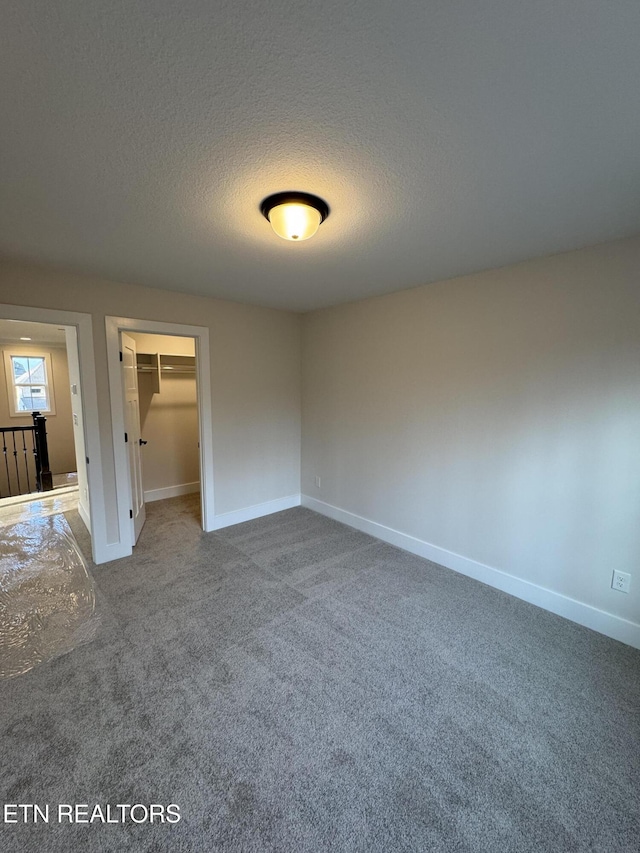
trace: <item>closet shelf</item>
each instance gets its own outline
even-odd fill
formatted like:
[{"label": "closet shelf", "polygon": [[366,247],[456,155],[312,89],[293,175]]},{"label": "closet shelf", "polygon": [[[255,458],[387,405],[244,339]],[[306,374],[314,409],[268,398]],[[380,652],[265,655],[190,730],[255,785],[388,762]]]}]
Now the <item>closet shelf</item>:
[{"label": "closet shelf", "polygon": [[180,375],[196,375],[195,356],[157,353],[137,353],[137,372],[151,374],[153,378],[153,393],[161,393],[161,376]]},{"label": "closet shelf", "polygon": [[188,373],[195,374],[195,356],[182,356],[166,355],[160,354],[160,368],[162,372],[183,373]]},{"label": "closet shelf", "polygon": [[191,367],[187,366],[183,366],[161,365],[161,372],[164,373],[188,374],[195,375],[195,365]]}]

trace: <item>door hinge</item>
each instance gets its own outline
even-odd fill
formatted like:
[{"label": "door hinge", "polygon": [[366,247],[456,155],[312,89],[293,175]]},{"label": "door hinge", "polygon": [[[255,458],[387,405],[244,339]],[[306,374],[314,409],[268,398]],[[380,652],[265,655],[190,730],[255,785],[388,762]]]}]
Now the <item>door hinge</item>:
[{"label": "door hinge", "polygon": [[90,460],[89,461],[89,457],[86,457],[86,464],[89,464]]},{"label": "door hinge", "polygon": [[131,508],[130,511],[130,519],[133,519],[133,512]]},{"label": "door hinge", "polygon": [[119,353],[119,359],[121,363],[123,360],[123,353],[121,350]]},{"label": "door hinge", "polygon": [[128,433],[126,432],[125,431],[124,436],[125,443],[128,443]]}]

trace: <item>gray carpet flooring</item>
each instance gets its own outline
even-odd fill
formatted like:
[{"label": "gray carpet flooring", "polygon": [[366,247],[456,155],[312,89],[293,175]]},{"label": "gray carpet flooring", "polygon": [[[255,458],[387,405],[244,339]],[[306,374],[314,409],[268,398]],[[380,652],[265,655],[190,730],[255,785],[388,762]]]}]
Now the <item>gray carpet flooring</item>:
[{"label": "gray carpet flooring", "polygon": [[[179,804],[181,819],[177,824],[0,824],[0,848],[4,851],[322,851],[454,851],[472,853],[600,851],[604,853],[633,853],[640,849],[640,652],[299,507],[209,535],[199,531],[196,499],[187,497],[150,504],[145,528],[133,557],[90,569],[96,581],[101,625],[93,641],[0,686],[2,804]],[[81,547],[88,547],[79,518],[67,515]]]}]

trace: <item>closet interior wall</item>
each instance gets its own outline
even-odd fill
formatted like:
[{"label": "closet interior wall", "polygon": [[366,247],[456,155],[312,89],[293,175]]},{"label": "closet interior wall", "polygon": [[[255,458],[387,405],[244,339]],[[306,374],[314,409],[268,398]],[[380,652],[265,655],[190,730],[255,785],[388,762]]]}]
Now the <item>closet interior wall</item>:
[{"label": "closet interior wall", "polygon": [[148,502],[191,492],[199,491],[199,445],[195,359],[195,341],[191,338],[139,333],[130,333],[136,343],[138,355],[138,378],[141,436],[148,443],[142,447],[143,480],[145,501]]}]

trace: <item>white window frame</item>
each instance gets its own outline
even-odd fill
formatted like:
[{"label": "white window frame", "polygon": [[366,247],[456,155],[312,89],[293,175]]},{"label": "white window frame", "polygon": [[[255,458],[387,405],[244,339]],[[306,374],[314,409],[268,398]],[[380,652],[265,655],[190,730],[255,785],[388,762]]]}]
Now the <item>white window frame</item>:
[{"label": "white window frame", "polygon": [[34,383],[32,384],[46,385],[49,402],[49,409],[38,409],[42,415],[55,415],[56,413],[51,353],[42,351],[38,352],[30,348],[3,348],[4,355],[6,382],[7,387],[10,417],[15,418],[31,417],[32,411],[16,411],[16,395],[15,390],[17,386],[15,382],[12,358],[25,358],[44,359],[46,378],[46,383]]}]

